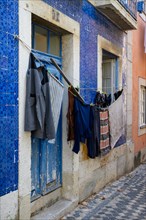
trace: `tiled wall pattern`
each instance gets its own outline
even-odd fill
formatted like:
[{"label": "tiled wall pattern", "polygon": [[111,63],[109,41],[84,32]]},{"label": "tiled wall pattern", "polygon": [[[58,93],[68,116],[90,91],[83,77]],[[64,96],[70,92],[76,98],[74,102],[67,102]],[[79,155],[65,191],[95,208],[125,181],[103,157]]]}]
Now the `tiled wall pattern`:
[{"label": "tiled wall pattern", "polygon": [[80,37],[81,42],[80,47],[80,78],[81,82],[80,85],[81,93],[84,97],[87,102],[92,102],[95,96],[97,85],[97,58],[98,60],[97,53],[97,36],[98,34],[109,40],[114,43],[120,47],[123,47],[123,37],[124,33],[121,31],[105,17],[101,14],[86,0],[43,0],[47,3],[53,7],[59,10],[73,19],[80,23],[80,29],[81,33]]},{"label": "tiled wall pattern", "polygon": [[18,34],[18,0],[0,0],[0,196],[4,195],[12,191],[16,190],[18,187],[18,41],[14,37],[15,34]]}]

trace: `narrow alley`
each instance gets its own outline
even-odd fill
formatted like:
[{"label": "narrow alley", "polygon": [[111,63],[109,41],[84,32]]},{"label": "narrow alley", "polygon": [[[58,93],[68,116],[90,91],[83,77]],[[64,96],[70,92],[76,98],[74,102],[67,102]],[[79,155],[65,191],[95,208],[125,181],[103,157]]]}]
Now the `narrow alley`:
[{"label": "narrow alley", "polygon": [[75,219],[84,220],[94,219],[101,220],[112,220],[116,219],[123,220],[121,219],[128,220],[126,219],[133,220],[146,220],[146,163],[143,163],[131,173],[121,178],[117,181],[111,184],[106,187],[100,192],[90,197],[79,205],[74,211],[62,218],[62,220],[77,220]]}]

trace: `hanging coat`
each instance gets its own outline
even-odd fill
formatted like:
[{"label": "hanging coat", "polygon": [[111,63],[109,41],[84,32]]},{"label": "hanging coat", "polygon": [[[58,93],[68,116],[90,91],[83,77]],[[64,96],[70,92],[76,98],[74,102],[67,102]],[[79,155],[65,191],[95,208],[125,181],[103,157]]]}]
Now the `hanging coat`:
[{"label": "hanging coat", "polygon": [[37,67],[33,54],[31,54],[30,57],[29,69],[28,69],[26,81],[26,94],[25,115],[25,128],[24,126],[25,131],[31,131],[32,133],[32,137],[34,137],[44,139],[54,139],[55,137],[55,131],[52,112],[51,106],[49,80],[48,73],[44,66],[41,66]]}]

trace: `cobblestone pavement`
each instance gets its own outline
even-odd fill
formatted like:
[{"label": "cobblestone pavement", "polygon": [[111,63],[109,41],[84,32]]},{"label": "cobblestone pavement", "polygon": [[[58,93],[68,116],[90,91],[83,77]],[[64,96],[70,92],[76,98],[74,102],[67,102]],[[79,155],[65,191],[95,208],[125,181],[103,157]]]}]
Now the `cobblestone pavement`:
[{"label": "cobblestone pavement", "polygon": [[116,219],[121,220],[146,220],[146,163],[142,164],[131,173],[121,178],[117,181],[106,187],[99,193],[93,195],[79,205],[74,211],[67,215],[62,218],[64,220],[90,220],[88,219],[95,220],[112,220]]}]

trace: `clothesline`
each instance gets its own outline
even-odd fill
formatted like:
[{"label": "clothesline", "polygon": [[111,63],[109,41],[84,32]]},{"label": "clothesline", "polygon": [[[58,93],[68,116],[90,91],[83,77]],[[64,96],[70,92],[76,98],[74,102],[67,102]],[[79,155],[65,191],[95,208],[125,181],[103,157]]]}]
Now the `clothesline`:
[{"label": "clothesline", "polygon": [[[81,87],[77,88],[80,90],[85,90],[94,91],[92,92],[96,91],[95,92],[104,90],[101,88],[81,88],[83,87],[79,88]],[[123,89],[122,85],[121,87],[118,87],[117,90],[114,91],[117,91],[118,89],[118,91]],[[64,84],[64,87],[67,88],[69,87]],[[108,87],[106,88],[110,88],[112,87]]]}]

